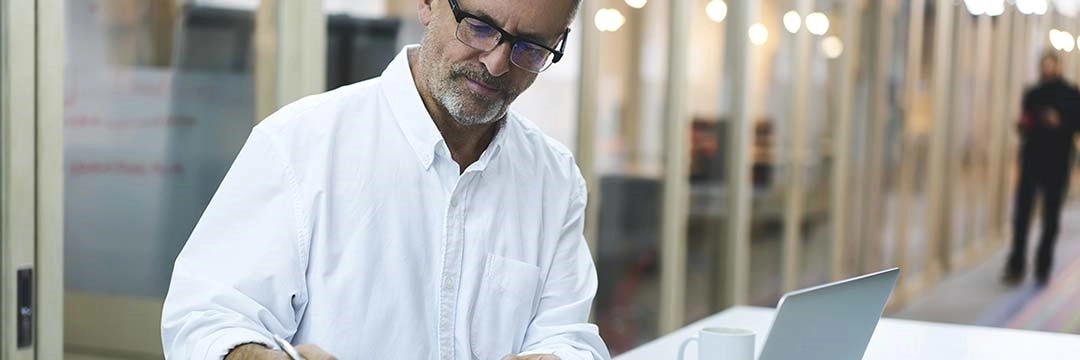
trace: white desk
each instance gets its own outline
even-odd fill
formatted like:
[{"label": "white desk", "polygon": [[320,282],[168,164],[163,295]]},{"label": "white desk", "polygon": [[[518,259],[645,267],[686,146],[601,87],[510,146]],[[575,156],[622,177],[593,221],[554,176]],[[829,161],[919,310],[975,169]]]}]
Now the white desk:
[{"label": "white desk", "polygon": [[[876,360],[885,359],[922,360],[945,359],[953,360],[1020,359],[1066,359],[1073,360],[1080,359],[1080,335],[1076,335],[946,324],[883,318],[879,323],[863,359]],[[734,307],[685,327],[619,356],[614,360],[659,360],[674,359],[683,340],[696,334],[701,328],[716,326],[752,329],[756,334],[756,353],[760,354],[773,319],[775,310],[770,308],[750,307]],[[697,360],[697,345],[690,345],[686,358]]]}]

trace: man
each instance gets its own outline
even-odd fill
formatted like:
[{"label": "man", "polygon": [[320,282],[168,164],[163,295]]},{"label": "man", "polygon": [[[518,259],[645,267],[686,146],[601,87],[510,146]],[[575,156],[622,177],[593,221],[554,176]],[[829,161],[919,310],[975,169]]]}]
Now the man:
[{"label": "man", "polygon": [[1023,280],[1026,257],[1027,237],[1035,193],[1042,193],[1042,233],[1036,256],[1035,277],[1038,285],[1046,285],[1052,269],[1053,252],[1059,227],[1060,214],[1066,192],[1074,150],[1073,137],[1080,127],[1079,120],[1080,92],[1062,78],[1057,52],[1047,51],[1040,60],[1040,82],[1025,93],[1022,106],[1023,112],[1019,127],[1022,143],[1020,150],[1020,178],[1016,192],[1012,249],[1006,266],[1004,280],[1013,285]]},{"label": "man", "polygon": [[579,0],[420,0],[418,10],[427,31],[419,47],[406,47],[380,77],[292,103],[256,126],[177,260],[163,312],[162,334],[166,357],[177,359],[287,359],[274,343],[273,334],[290,340],[307,360],[332,358],[397,359],[606,359],[610,357],[596,327],[586,323],[597,284],[595,268],[582,234],[586,194],[585,184],[570,152],[507,107],[545,68],[560,59]]}]

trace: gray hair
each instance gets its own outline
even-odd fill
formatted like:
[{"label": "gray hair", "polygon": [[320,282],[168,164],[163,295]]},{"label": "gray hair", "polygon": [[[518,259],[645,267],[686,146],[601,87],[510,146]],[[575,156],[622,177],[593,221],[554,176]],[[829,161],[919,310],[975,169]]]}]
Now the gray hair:
[{"label": "gray hair", "polygon": [[567,24],[571,24],[574,20],[581,7],[582,1],[584,0],[573,0],[574,4],[571,13],[570,12],[569,17],[567,20]]}]

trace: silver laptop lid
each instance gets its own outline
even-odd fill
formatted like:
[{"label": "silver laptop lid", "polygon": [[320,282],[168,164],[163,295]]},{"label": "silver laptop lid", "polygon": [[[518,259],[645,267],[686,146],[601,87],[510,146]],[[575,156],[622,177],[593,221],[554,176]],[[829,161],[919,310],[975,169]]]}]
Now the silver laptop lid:
[{"label": "silver laptop lid", "polygon": [[886,270],[816,287],[788,293],[779,302],[774,320],[759,360],[783,360],[792,359],[821,360],[858,360],[862,358],[897,280],[899,268]]}]

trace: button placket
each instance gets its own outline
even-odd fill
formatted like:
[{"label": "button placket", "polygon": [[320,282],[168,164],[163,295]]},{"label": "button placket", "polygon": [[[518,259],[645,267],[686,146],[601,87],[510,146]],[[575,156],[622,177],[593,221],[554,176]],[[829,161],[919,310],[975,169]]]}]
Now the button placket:
[{"label": "button placket", "polygon": [[461,200],[467,192],[470,176],[463,176],[455,185],[451,193],[451,198],[446,213],[446,226],[444,262],[442,274],[443,288],[440,292],[440,319],[439,338],[441,358],[449,360],[454,358],[454,336],[456,324],[456,310],[458,290],[463,253],[464,221],[464,211],[460,209]]}]

